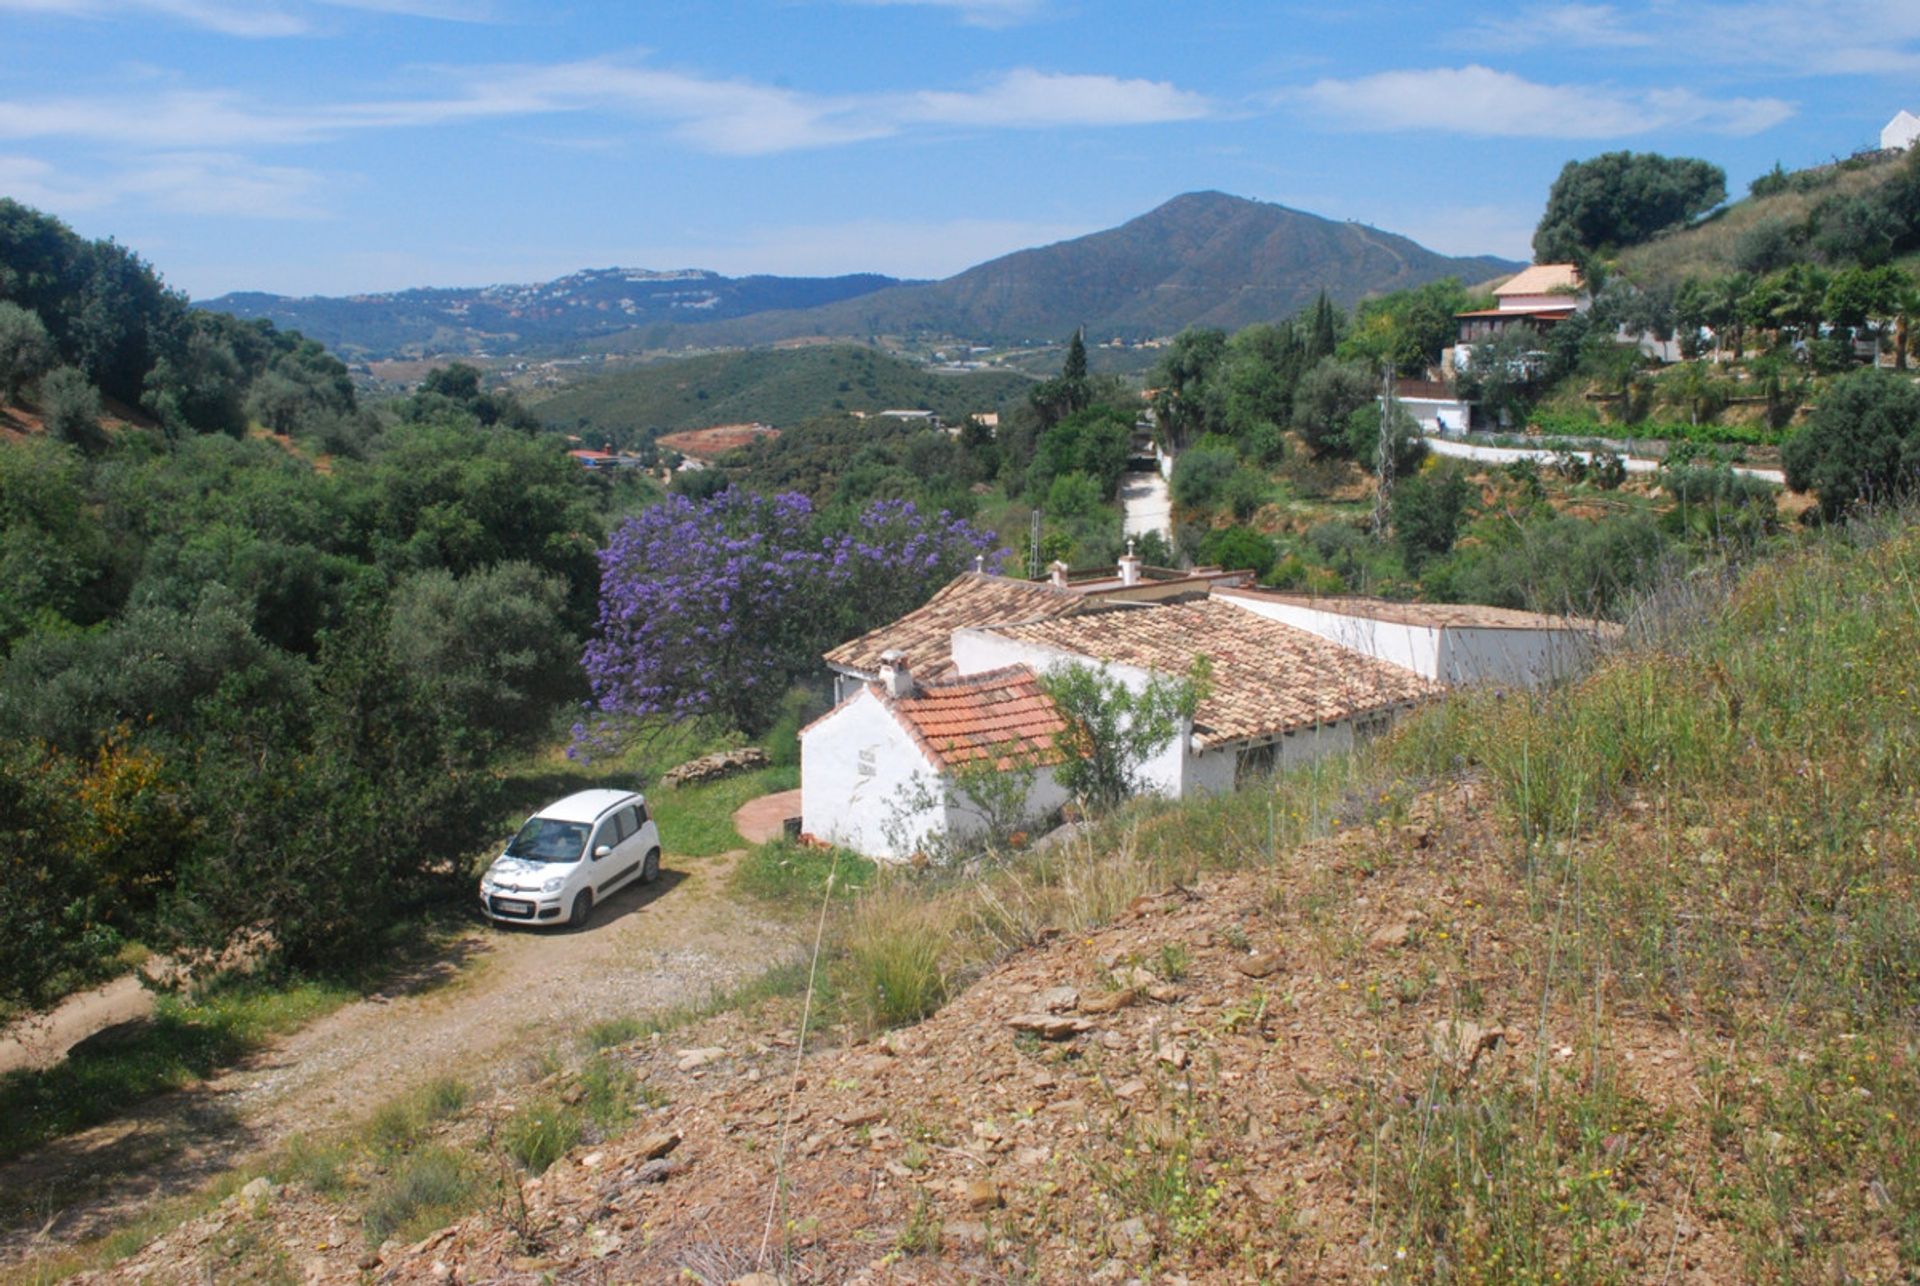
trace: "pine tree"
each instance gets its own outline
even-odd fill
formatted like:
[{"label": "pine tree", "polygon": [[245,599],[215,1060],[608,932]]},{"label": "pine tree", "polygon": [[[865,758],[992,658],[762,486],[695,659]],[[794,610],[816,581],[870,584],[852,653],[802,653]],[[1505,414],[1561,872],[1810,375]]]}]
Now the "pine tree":
[{"label": "pine tree", "polygon": [[1338,340],[1335,310],[1324,289],[1318,296],[1314,304],[1309,326],[1307,355],[1309,363],[1315,362],[1334,353]]}]

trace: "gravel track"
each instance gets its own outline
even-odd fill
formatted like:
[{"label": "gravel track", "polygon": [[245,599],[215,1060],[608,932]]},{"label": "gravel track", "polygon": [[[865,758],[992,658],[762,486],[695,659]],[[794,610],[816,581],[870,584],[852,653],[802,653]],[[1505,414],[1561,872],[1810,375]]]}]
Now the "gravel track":
[{"label": "gravel track", "polygon": [[457,1076],[479,1091],[519,1078],[542,1053],[567,1047],[591,1023],[692,1005],[754,976],[800,947],[791,927],[734,898],[729,878],[740,852],[670,863],[654,886],[631,885],[600,906],[585,931],[473,929],[432,965],[272,1043],[207,1083],[139,1105],[119,1119],[0,1166],[0,1193],[7,1194],[0,1237],[0,1264],[98,1234],[149,1200],[179,1192],[298,1133],[322,1131],[363,1118],[381,1104],[437,1076]]}]

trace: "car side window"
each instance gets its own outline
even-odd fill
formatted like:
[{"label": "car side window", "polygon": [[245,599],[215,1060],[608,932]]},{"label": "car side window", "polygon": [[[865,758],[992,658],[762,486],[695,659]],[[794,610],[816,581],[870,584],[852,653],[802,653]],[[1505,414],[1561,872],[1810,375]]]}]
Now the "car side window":
[{"label": "car side window", "polygon": [[623,841],[632,836],[637,829],[632,807],[622,807],[615,815],[614,822],[618,829],[619,840]]},{"label": "car side window", "polygon": [[636,805],[636,811],[637,817],[635,830],[645,826],[650,819],[647,807],[644,803]]},{"label": "car side window", "polygon": [[589,851],[598,860],[598,850],[603,847],[611,848],[617,846],[620,839],[616,819],[609,817],[602,822],[596,830]]}]

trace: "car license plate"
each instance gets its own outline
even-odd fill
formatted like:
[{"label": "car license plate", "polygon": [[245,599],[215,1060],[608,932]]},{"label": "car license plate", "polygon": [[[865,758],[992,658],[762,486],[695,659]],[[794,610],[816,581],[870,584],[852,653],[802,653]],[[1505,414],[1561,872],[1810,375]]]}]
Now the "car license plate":
[{"label": "car license plate", "polygon": [[532,904],[524,901],[505,899],[496,899],[495,908],[498,913],[510,915],[531,915],[533,910]]}]

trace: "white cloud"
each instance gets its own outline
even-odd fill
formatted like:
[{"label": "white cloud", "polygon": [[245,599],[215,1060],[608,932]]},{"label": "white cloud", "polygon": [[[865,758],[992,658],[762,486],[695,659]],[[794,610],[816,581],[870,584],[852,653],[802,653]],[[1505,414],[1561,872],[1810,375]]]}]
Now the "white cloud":
[{"label": "white cloud", "polygon": [[308,23],[297,14],[273,3],[234,3],[227,0],[0,0],[0,12],[8,11],[90,19],[109,18],[135,12],[155,13],[223,34],[245,37],[282,37],[302,34],[308,30]]},{"label": "white cloud", "polygon": [[596,136],[604,136],[610,117],[660,124],[689,147],[715,154],[745,156],[836,146],[895,135],[915,126],[954,125],[1001,128],[1137,125],[1202,117],[1209,109],[1206,99],[1163,82],[1018,70],[1004,74],[977,90],[899,95],[820,95],[738,79],[724,79],[605,58],[551,66],[475,68],[454,71],[452,92],[419,98],[297,107],[258,103],[226,92],[176,90],[148,96],[0,100],[0,140],[73,139],[105,145],[177,149],[217,149],[316,142],[356,132],[559,115],[591,118]]},{"label": "white cloud", "polygon": [[378,13],[462,23],[491,23],[500,21],[496,6],[483,0],[316,0],[323,5]]},{"label": "white cloud", "polygon": [[163,148],[227,148],[246,145],[316,141],[333,131],[321,115],[283,113],[246,102],[235,95],[217,92],[179,91],[144,97],[97,99],[71,97],[40,100],[0,100],[0,139],[72,139],[112,145]]},{"label": "white cloud", "polygon": [[1761,68],[1782,75],[1911,74],[1920,70],[1920,6],[1904,0],[1826,0],[1812,7],[1798,0],[1757,0],[1739,3],[1654,0],[1630,10],[1617,5],[1580,2],[1530,7],[1523,18],[1484,21],[1464,28],[1454,42],[1473,48],[1630,51],[1636,61],[1685,65],[1735,66],[1747,71]]},{"label": "white cloud", "polygon": [[1204,96],[1180,89],[1168,82],[1106,76],[1045,73],[1028,68],[1007,72],[982,89],[973,92],[923,91],[914,96],[905,115],[933,123],[1024,128],[1131,125],[1195,119],[1209,115],[1210,107]]},{"label": "white cloud", "polygon": [[994,28],[1008,27],[1029,21],[1040,16],[1046,8],[1047,0],[849,0],[850,3],[871,7],[925,7],[952,10],[970,25]]},{"label": "white cloud", "polygon": [[38,158],[0,153],[0,192],[27,205],[68,212],[96,208],[110,203],[113,198],[106,190],[76,183],[59,174],[52,165]]},{"label": "white cloud", "polygon": [[298,167],[260,165],[240,156],[214,152],[181,152],[156,155],[121,173],[113,182],[116,199],[135,199],[174,213],[254,219],[310,219],[326,217],[326,211],[314,200],[324,184],[321,175]]},{"label": "white cloud", "polygon": [[1385,72],[1347,80],[1326,79],[1283,95],[1329,115],[1335,124],[1366,131],[1431,130],[1480,136],[1579,139],[1607,139],[1681,128],[1742,136],[1761,132],[1793,116],[1793,105],[1776,98],[1708,98],[1688,89],[1634,89],[1609,86],[1547,85],[1482,66]]},{"label": "white cloud", "polygon": [[[245,38],[280,38],[304,35],[313,30],[300,5],[270,0],[0,0],[0,12],[16,12],[91,19],[107,18],[141,12],[155,14],[220,34]],[[493,6],[476,0],[312,0],[322,6],[458,22],[493,22]]]},{"label": "white cloud", "polygon": [[1488,19],[1464,29],[1453,43],[1510,50],[1526,50],[1536,48],[1643,48],[1655,43],[1655,36],[1643,27],[1636,27],[1612,5],[1578,3],[1530,8],[1522,18]]},{"label": "white cloud", "polygon": [[84,177],[63,173],[39,157],[0,154],[0,190],[27,204],[67,212],[97,209],[128,201],[168,212],[249,219],[305,219],[327,217],[315,199],[324,184],[320,174],[294,167],[259,165],[243,157],[221,152],[163,152],[145,156],[133,164],[109,167]]}]

